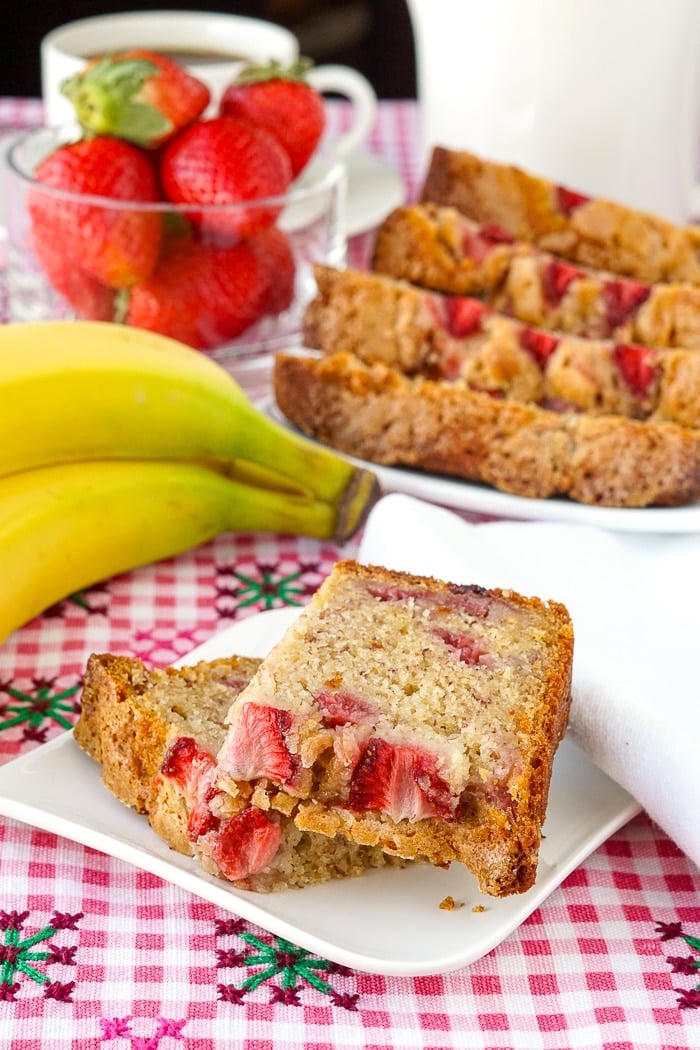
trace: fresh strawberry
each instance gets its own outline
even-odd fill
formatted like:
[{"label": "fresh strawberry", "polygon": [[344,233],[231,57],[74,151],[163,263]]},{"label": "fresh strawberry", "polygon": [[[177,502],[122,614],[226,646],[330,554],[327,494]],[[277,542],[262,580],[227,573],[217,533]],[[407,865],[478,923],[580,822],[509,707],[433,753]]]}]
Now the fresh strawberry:
[{"label": "fresh strawberry", "polygon": [[240,813],[228,819],[219,828],[199,839],[198,846],[215,861],[224,877],[232,881],[244,879],[260,871],[271,863],[278,851],[281,843],[281,830],[278,821],[256,807],[250,806]]},{"label": "fresh strawberry", "polygon": [[542,281],[544,296],[547,303],[554,307],[558,306],[572,282],[586,276],[583,271],[567,263],[552,259],[544,268],[542,275]]},{"label": "fresh strawberry", "polygon": [[[238,118],[224,116],[197,123],[186,129],[166,147],[161,159],[160,173],[164,191],[169,200],[178,204],[223,205],[259,200],[284,194],[291,179],[291,169],[288,157],[275,138],[266,131]],[[281,209],[280,203],[231,209],[193,210],[187,213],[194,224],[213,235],[232,239],[257,233],[273,224]]]},{"label": "fresh strawberry", "polygon": [[325,127],[325,110],[322,96],[305,80],[310,63],[303,59],[286,69],[274,61],[263,67],[248,67],[224,92],[220,105],[220,113],[249,119],[252,123],[265,128],[275,137],[288,154],[291,164],[292,176],[296,177],[305,167],[318,145]]},{"label": "fresh strawberry", "polygon": [[276,226],[271,227],[251,237],[248,242],[260,261],[267,275],[268,283],[264,309],[264,313],[277,314],[283,312],[292,304],[295,294],[295,276],[296,266],[291,242],[284,232]]},{"label": "fresh strawberry", "polygon": [[626,385],[635,398],[642,400],[648,392],[657,374],[657,364],[658,352],[652,348],[642,346],[625,344],[616,344],[613,351],[613,358]]},{"label": "fresh strawberry", "polygon": [[519,336],[519,345],[528,352],[542,368],[550,357],[554,353],[559,343],[559,338],[547,332],[526,327],[522,327]]},{"label": "fresh strawberry", "polygon": [[78,121],[86,130],[98,135],[112,135],[145,147],[159,147],[200,116],[210,102],[210,92],[205,84],[188,73],[177,63],[163,56],[147,50],[130,50],[93,60],[81,71],[63,83],[61,89],[74,105]]},{"label": "fresh strawberry", "polygon": [[52,286],[67,302],[81,319],[105,321],[115,320],[115,292],[98,281],[77,265],[66,265],[65,246],[61,243],[57,243],[49,233],[48,229],[44,229],[42,236],[34,238],[34,249],[49,282]]},{"label": "fresh strawberry", "polygon": [[651,289],[649,285],[627,279],[607,280],[603,287],[603,299],[606,310],[606,320],[610,333],[619,327],[637,311],[649,296]]},{"label": "fresh strawberry", "polygon": [[387,813],[395,822],[404,819],[414,821],[430,817],[451,815],[454,811],[454,803],[448,786],[436,771],[434,760],[427,753],[416,747],[395,747],[378,738],[374,738],[368,744],[353,773],[348,800],[350,808],[360,811],[376,809]]},{"label": "fresh strawberry", "polygon": [[161,262],[152,276],[131,289],[125,319],[128,324],[158,332],[200,349],[213,349],[238,336],[262,316],[269,288],[268,273],[246,240],[230,246],[205,243],[197,237],[183,235],[169,240]]},{"label": "fresh strawberry", "polygon": [[[35,179],[42,184],[71,194],[45,192],[42,188],[31,189],[28,199],[34,242],[38,245],[44,240],[61,247],[66,267],[77,266],[96,280],[112,288],[127,287],[148,277],[155,267],[160,249],[162,221],[158,213],[133,207],[120,207],[118,201],[153,202],[159,198],[155,172],[147,155],[135,146],[115,138],[97,137],[60,147],[47,156],[36,169]],[[86,195],[104,198],[104,204],[79,199]]]},{"label": "fresh strawberry", "polygon": [[293,779],[298,767],[298,758],[290,753],[285,740],[285,734],[292,728],[293,718],[288,711],[250,702],[240,707],[233,729],[225,746],[225,757],[219,757],[226,774],[236,779],[251,780],[260,777],[266,777],[279,783],[286,783]]},{"label": "fresh strawberry", "polygon": [[576,210],[590,201],[590,197],[562,186],[556,186],[555,189],[557,208],[566,215],[569,216]]}]

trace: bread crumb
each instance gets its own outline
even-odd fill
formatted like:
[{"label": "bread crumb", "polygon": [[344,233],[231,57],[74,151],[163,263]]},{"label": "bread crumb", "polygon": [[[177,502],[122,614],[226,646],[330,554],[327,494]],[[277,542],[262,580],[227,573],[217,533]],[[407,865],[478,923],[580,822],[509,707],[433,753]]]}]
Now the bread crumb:
[{"label": "bread crumb", "polygon": [[475,913],[481,913],[485,911],[485,906],[481,904],[476,905],[472,907],[472,912]]},{"label": "bread crumb", "polygon": [[440,902],[439,907],[442,910],[452,911],[463,907],[465,902],[456,902],[454,898],[450,895],[448,895]]}]

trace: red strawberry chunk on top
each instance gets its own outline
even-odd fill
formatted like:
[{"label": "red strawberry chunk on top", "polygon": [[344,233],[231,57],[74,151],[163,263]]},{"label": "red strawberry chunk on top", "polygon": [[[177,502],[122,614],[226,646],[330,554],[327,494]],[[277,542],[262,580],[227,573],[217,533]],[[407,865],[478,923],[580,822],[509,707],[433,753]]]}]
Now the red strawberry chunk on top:
[{"label": "red strawberry chunk on top", "polygon": [[251,806],[220,824],[220,828],[212,832],[198,843],[202,851],[212,858],[227,879],[234,881],[246,878],[261,871],[270,864],[278,852],[281,842],[281,830],[278,822],[258,808]]},{"label": "red strawberry chunk on top", "polygon": [[627,279],[605,281],[602,292],[607,326],[609,331],[613,331],[636,313],[649,296],[651,289],[649,285]]},{"label": "red strawberry chunk on top", "polygon": [[406,819],[412,822],[431,817],[451,817],[454,811],[455,804],[447,784],[437,773],[434,758],[418,747],[393,746],[378,738],[374,738],[367,745],[354,771],[350,786],[348,803],[351,809],[359,811],[380,810],[386,813],[396,822]]},{"label": "red strawberry chunk on top", "polygon": [[530,354],[539,365],[543,367],[556,349],[560,341],[558,337],[550,333],[523,326],[519,335],[519,345]]},{"label": "red strawberry chunk on top", "polygon": [[268,778],[278,783],[287,783],[293,780],[299,765],[298,756],[292,755],[285,741],[285,736],[292,727],[294,719],[290,711],[248,702],[241,706],[223,749],[220,762],[226,774],[236,779],[248,781],[263,777]]},{"label": "red strawberry chunk on top", "polygon": [[544,268],[542,276],[542,283],[545,300],[551,306],[558,306],[572,282],[578,279],[585,278],[586,274],[581,270],[569,264],[552,259]]},{"label": "red strawberry chunk on top", "polygon": [[648,393],[657,373],[657,364],[658,352],[652,348],[627,344],[616,344],[613,350],[613,359],[625,383],[635,398],[642,400]]},{"label": "red strawberry chunk on top", "polygon": [[375,706],[350,691],[339,691],[335,692],[328,690],[316,694],[314,698],[323,713],[325,725],[331,728],[349,724],[357,725],[375,721],[378,713]]},{"label": "red strawberry chunk on top", "polygon": [[589,196],[585,195],[562,186],[555,187],[557,205],[560,211],[569,216],[577,209],[591,200]]}]

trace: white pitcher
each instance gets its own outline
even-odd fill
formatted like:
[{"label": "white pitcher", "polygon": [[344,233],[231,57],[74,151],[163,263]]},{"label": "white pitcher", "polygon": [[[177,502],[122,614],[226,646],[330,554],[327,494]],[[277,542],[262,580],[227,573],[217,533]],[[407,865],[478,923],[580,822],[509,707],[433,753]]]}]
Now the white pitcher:
[{"label": "white pitcher", "polygon": [[683,222],[700,217],[700,187],[695,183],[700,141],[700,0],[407,0],[415,37],[419,99],[423,110],[425,154],[436,144],[465,149],[489,159],[515,164],[589,195],[606,197]]}]

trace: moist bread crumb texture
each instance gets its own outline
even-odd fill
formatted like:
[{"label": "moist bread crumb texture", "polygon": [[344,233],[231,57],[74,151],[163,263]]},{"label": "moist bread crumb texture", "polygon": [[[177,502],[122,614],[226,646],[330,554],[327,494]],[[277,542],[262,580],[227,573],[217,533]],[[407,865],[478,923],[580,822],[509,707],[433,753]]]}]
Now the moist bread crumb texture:
[{"label": "moist bread crumb texture", "polygon": [[[194,852],[193,838],[201,829],[209,779],[215,767],[215,755],[226,738],[226,716],[237,697],[259,667],[260,660],[236,656],[176,669],[150,670],[138,659],[106,654],[93,654],[88,661],[84,682],[81,714],[74,731],[75,740],[86,753],[102,766],[102,780],[116,798],[146,815],[155,832],[174,850],[191,856]],[[378,848],[362,846],[339,837],[332,839],[299,829],[279,811],[274,814],[274,823],[250,804],[250,795],[237,806],[238,820],[225,841],[233,849],[237,842],[242,853],[246,854],[245,829],[253,842],[262,838],[267,846],[272,840],[274,848],[259,869],[230,880],[239,888],[264,892],[303,887],[336,878],[361,875],[371,868],[404,865],[399,858],[389,857]],[[186,767],[187,777],[164,776],[160,769],[168,761],[176,772]],[[210,862],[205,868],[218,875],[223,872]],[[204,815],[211,830],[213,819]],[[173,761],[173,753],[182,760]]]},{"label": "moist bread crumb texture", "polygon": [[474,297],[439,295],[386,275],[316,266],[317,295],[306,312],[304,344],[325,354],[352,353],[366,363],[380,362],[403,373],[444,381],[501,398],[534,404],[559,412],[586,412],[593,415],[615,415],[658,422],[672,422],[694,430],[700,423],[700,354],[695,350],[671,350],[551,332],[499,314]]},{"label": "moist bread crumb texture", "polygon": [[[482,891],[499,896],[528,889],[534,880],[553,757],[568,719],[573,633],[565,607],[509,592],[454,585],[345,561],[338,564],[300,617],[271,652],[231,710],[229,735],[220,751],[214,781],[221,793],[213,808],[237,805],[243,783],[259,806],[288,811],[298,829],[347,839],[409,859],[426,858],[439,866],[462,861],[478,878]],[[216,861],[217,842],[205,836],[196,845]]]}]

